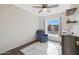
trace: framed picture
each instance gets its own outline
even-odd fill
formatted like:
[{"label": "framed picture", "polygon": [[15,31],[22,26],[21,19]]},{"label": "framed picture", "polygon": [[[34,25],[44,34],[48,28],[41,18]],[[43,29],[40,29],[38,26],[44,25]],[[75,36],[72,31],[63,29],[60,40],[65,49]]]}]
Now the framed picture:
[{"label": "framed picture", "polygon": [[71,8],[73,9],[66,10],[66,16],[69,16],[74,14],[77,9],[78,8]]}]

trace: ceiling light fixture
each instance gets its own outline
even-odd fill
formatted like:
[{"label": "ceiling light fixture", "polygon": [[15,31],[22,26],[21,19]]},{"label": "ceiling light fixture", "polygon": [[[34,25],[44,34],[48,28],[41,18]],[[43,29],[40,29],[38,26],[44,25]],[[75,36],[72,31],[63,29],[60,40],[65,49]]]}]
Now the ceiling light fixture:
[{"label": "ceiling light fixture", "polygon": [[42,10],[43,12],[47,12],[48,9],[47,8],[43,8]]}]

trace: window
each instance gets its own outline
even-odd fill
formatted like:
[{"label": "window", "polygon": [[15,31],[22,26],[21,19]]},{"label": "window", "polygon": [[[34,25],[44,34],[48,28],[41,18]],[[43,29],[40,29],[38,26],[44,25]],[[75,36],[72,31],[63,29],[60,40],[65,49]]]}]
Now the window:
[{"label": "window", "polygon": [[48,34],[58,34],[59,30],[59,20],[53,19],[51,19],[47,21],[48,25],[47,24],[48,29],[47,30]]}]

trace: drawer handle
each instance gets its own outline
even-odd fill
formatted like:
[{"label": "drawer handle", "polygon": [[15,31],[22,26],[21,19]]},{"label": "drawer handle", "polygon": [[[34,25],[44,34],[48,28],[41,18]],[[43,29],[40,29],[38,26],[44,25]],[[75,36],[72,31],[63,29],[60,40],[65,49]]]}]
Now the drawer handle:
[{"label": "drawer handle", "polygon": [[79,46],[79,41],[76,41],[76,45]]}]

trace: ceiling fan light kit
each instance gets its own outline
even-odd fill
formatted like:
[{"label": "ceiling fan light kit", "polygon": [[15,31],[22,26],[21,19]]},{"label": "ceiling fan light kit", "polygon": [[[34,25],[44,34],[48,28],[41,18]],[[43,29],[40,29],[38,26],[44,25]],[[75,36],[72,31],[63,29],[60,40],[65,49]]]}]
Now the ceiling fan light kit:
[{"label": "ceiling fan light kit", "polygon": [[46,8],[41,9],[44,11],[42,12],[47,12],[48,9]]}]

